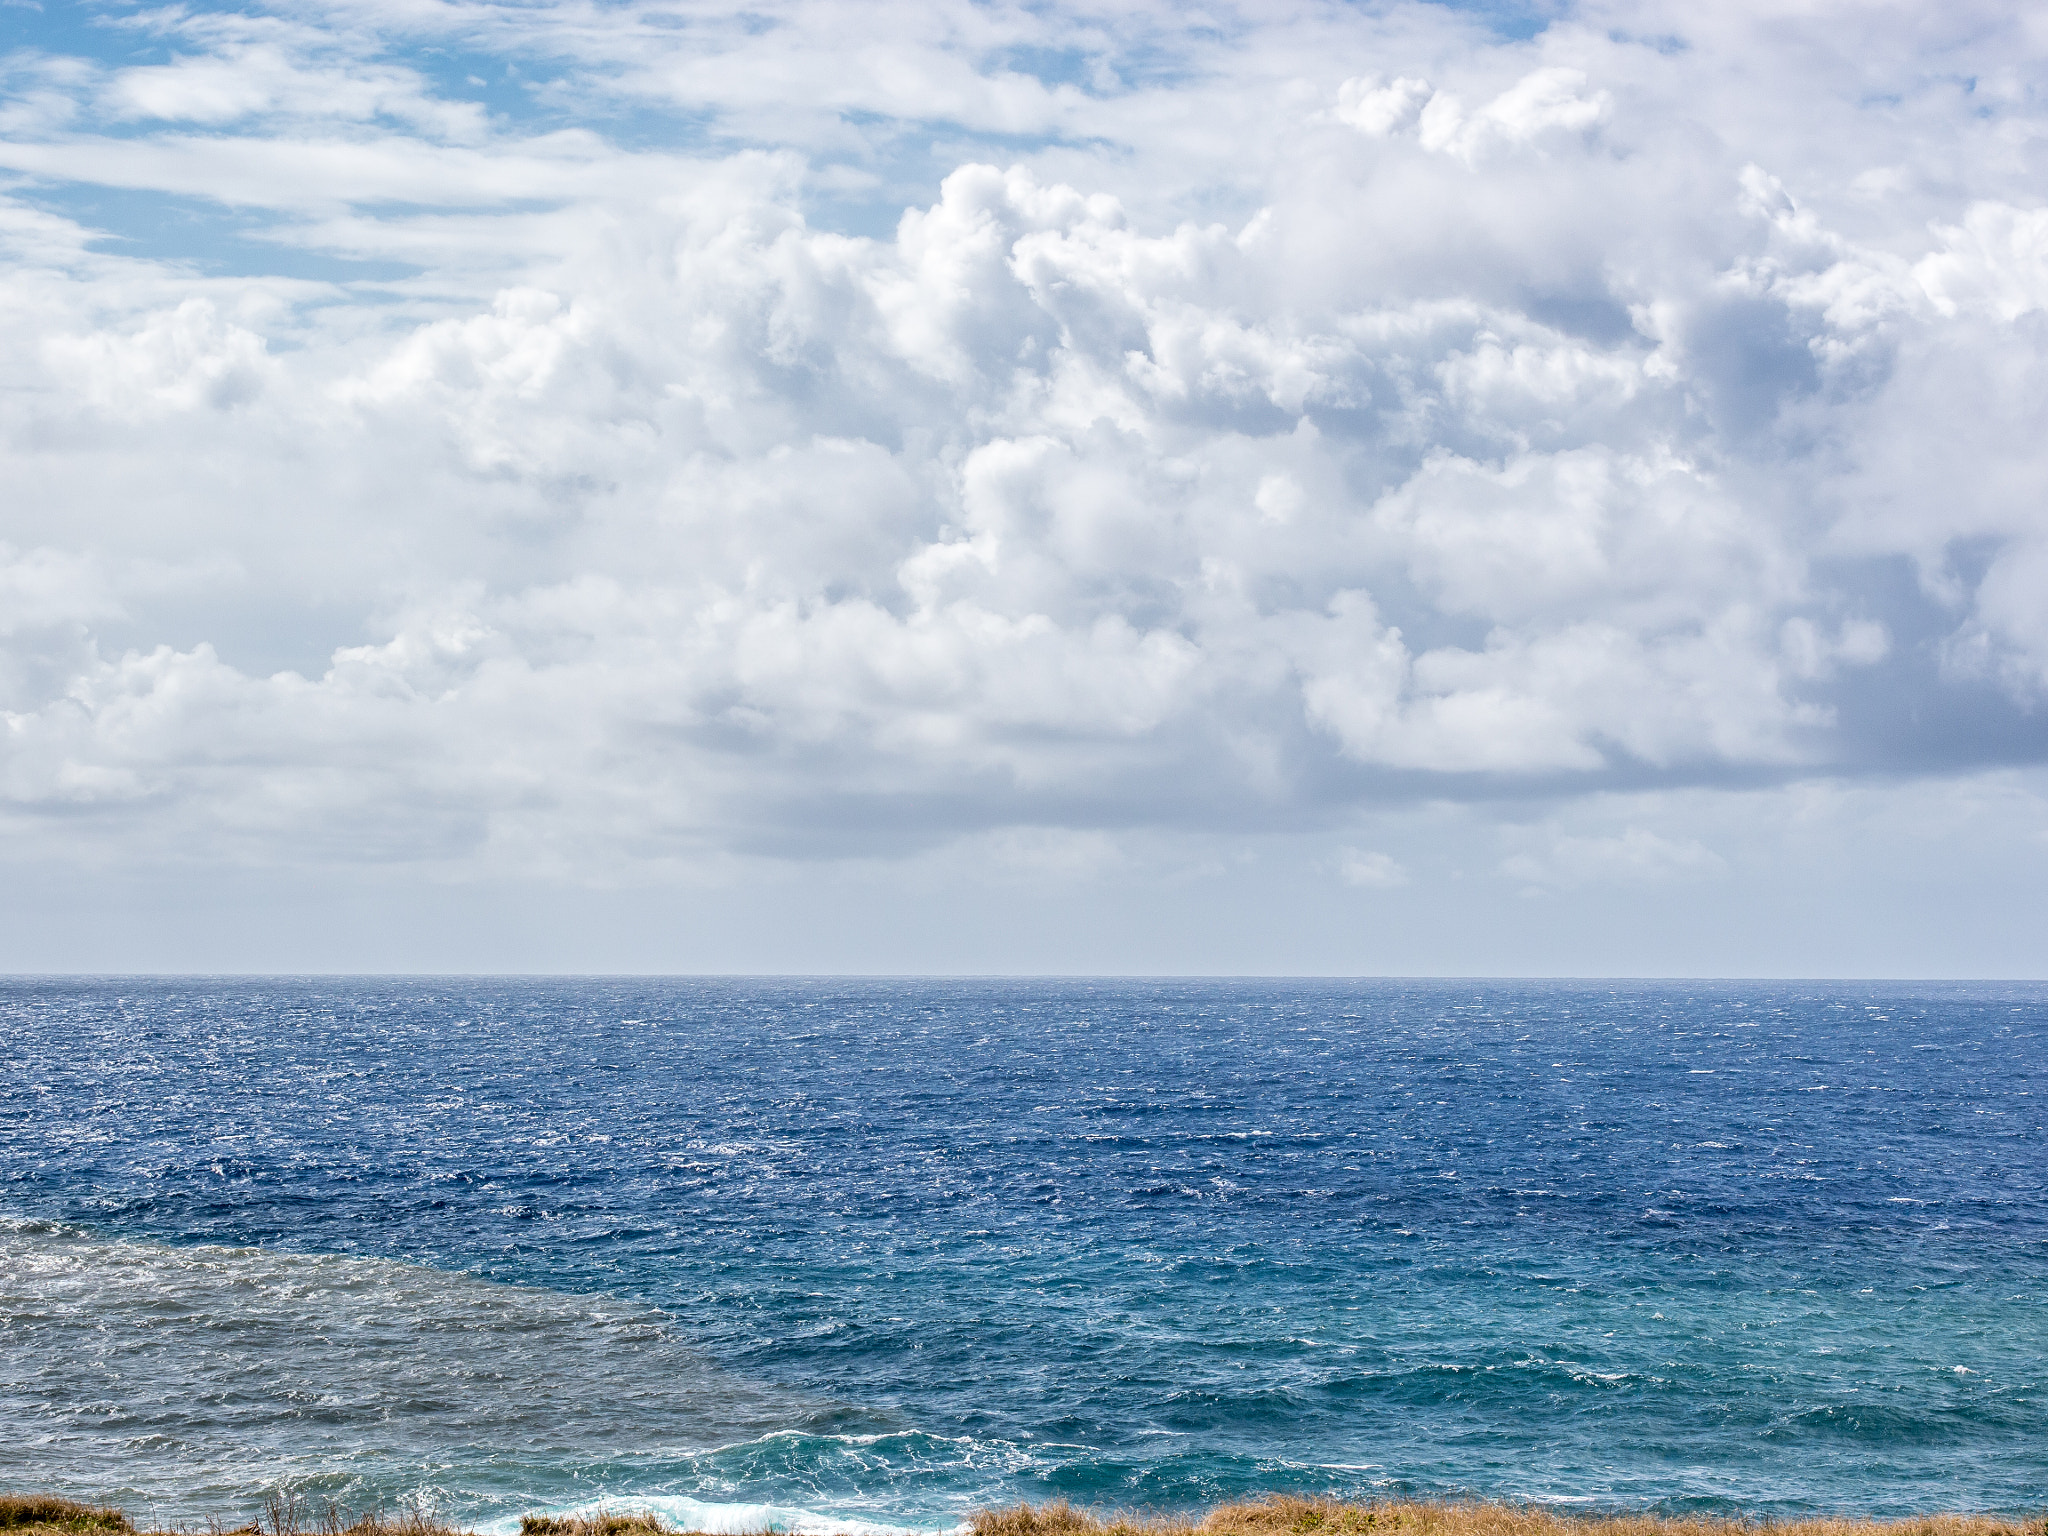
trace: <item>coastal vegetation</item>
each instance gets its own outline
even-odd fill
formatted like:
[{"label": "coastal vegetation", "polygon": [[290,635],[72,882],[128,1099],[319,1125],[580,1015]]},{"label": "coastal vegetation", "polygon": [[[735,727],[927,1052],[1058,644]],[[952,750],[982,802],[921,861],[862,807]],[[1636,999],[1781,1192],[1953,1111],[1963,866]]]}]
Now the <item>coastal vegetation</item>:
[{"label": "coastal vegetation", "polygon": [[[2048,1515],[1932,1514],[1887,1521],[1829,1515],[1773,1522],[1719,1516],[1570,1511],[1508,1502],[1382,1502],[1368,1503],[1276,1496],[1220,1505],[1197,1517],[1090,1511],[1062,1501],[977,1512],[968,1523],[970,1536],[2048,1536]],[[229,1525],[217,1520],[160,1530],[137,1526],[124,1511],[50,1496],[0,1495],[0,1536],[333,1536],[465,1536],[422,1512],[346,1514],[333,1504],[315,1508],[297,1500],[273,1497],[258,1519]],[[521,1520],[521,1536],[674,1536],[668,1528],[648,1513],[623,1510],[576,1517],[530,1515]]]},{"label": "coastal vegetation", "polygon": [[127,1517],[118,1509],[92,1506],[66,1499],[46,1496],[0,1495],[0,1530],[12,1536],[103,1536],[107,1533],[126,1532],[132,1529]]},{"label": "coastal vegetation", "polygon": [[1719,1516],[1563,1511],[1551,1507],[1507,1502],[1392,1502],[1348,1503],[1334,1500],[1276,1496],[1216,1506],[1200,1517],[1158,1517],[1086,1511],[1063,1502],[1034,1506],[1026,1504],[977,1514],[971,1522],[972,1536],[1766,1536],[2030,1536],[2048,1536],[2048,1517],[1939,1514],[1888,1521],[1834,1517],[1765,1522]]},{"label": "coastal vegetation", "polygon": [[[334,1503],[315,1505],[303,1500],[273,1496],[257,1519],[230,1524],[214,1518],[195,1526],[138,1527],[124,1511],[50,1496],[0,1495],[0,1536],[468,1536],[460,1528],[444,1524],[416,1507],[393,1514],[382,1512],[347,1513]],[[521,1520],[521,1536],[673,1536],[668,1527],[644,1512],[602,1512],[586,1517],[527,1516]]]}]

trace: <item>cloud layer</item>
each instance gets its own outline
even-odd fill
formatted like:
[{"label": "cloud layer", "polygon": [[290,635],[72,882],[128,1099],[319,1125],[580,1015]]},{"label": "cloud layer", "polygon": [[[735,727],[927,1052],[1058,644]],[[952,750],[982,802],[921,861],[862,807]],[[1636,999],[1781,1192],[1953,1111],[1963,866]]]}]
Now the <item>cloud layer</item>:
[{"label": "cloud layer", "polygon": [[[1403,805],[1512,802],[1521,821],[1607,796],[1984,772],[2048,757],[2048,206],[2047,26],[2013,6],[1582,4],[1532,30],[1433,5],[1102,8],[389,4],[118,12],[8,57],[0,122],[0,456],[0,800],[14,846],[106,862],[409,863],[584,879],[750,858],[903,857],[1030,828],[1090,851],[1133,833],[1329,833],[1331,882],[1387,893],[1422,873],[1344,829]],[[1562,833],[1549,849],[1504,848],[1500,877],[1535,890],[1717,871],[1723,858],[1677,824]]]}]

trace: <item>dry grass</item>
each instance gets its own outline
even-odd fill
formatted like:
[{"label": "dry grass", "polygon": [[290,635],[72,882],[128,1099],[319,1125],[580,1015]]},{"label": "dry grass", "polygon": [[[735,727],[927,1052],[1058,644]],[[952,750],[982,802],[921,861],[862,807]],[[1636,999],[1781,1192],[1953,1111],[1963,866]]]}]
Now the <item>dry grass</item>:
[{"label": "dry grass", "polygon": [[[467,1536],[456,1529],[437,1523],[416,1509],[395,1515],[375,1514],[348,1515],[332,1502],[317,1506],[292,1496],[272,1496],[258,1520],[230,1527],[211,1519],[195,1530],[140,1531],[120,1509],[98,1508],[51,1496],[0,1496],[0,1536]],[[561,1536],[615,1536],[610,1530],[586,1533],[579,1529]]]},{"label": "dry grass", "polygon": [[2048,1516],[2016,1519],[1987,1516],[1937,1515],[1890,1521],[1826,1518],[1767,1523],[1715,1517],[1677,1517],[1631,1514],[1568,1514],[1541,1507],[1500,1503],[1342,1503],[1337,1501],[1280,1496],[1218,1506],[1201,1519],[1091,1513],[1062,1502],[981,1512],[972,1519],[972,1536],[1675,1536],[2048,1536]]},{"label": "dry grass", "polygon": [[[230,1527],[211,1519],[195,1530],[139,1531],[124,1512],[50,1496],[0,1495],[0,1536],[472,1536],[456,1528],[436,1521],[418,1509],[350,1515],[333,1502],[317,1504],[295,1496],[273,1495],[256,1521]],[[521,1521],[522,1536],[672,1536],[667,1527],[647,1513],[614,1514],[602,1510],[590,1517],[525,1516]]]},{"label": "dry grass", "polygon": [[582,1518],[527,1516],[521,1518],[521,1536],[669,1536],[668,1529],[652,1516],[644,1513],[626,1514],[610,1514],[600,1511],[596,1516]]},{"label": "dry grass", "polygon": [[80,1536],[90,1533],[126,1533],[133,1529],[121,1510],[87,1505],[63,1498],[31,1495],[0,1495],[0,1531],[64,1533]]}]

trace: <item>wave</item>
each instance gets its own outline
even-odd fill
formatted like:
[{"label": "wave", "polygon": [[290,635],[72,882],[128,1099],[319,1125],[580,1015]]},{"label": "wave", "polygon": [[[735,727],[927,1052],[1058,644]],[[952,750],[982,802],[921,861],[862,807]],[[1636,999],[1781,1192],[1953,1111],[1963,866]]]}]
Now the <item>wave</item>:
[{"label": "wave", "polygon": [[[747,1536],[770,1531],[792,1536],[959,1536],[970,1528],[966,1523],[921,1526],[886,1523],[781,1504],[707,1501],[685,1496],[646,1496],[610,1501],[600,1500],[543,1511],[554,1516],[586,1517],[602,1513],[648,1513],[676,1531],[706,1532],[718,1536]],[[484,1536],[519,1536],[520,1518],[509,1515],[480,1526]]]}]

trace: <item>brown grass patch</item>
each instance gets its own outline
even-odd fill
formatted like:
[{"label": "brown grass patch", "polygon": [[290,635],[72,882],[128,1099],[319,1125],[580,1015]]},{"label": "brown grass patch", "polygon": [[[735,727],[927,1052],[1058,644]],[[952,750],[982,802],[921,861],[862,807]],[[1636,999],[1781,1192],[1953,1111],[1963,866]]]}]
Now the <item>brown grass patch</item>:
[{"label": "brown grass patch", "polygon": [[91,1506],[63,1498],[34,1495],[0,1495],[0,1530],[59,1533],[130,1532],[132,1528],[126,1516],[118,1509]]},{"label": "brown grass patch", "polygon": [[1679,1536],[2048,1536],[2048,1517],[1935,1515],[1892,1521],[1826,1518],[1763,1522],[1733,1518],[1612,1513],[1564,1513],[1546,1507],[1499,1503],[1345,1503],[1334,1500],[1278,1496],[1217,1506],[1201,1518],[1158,1517],[1122,1512],[1100,1514],[1079,1509],[1064,1501],[980,1512],[971,1520],[972,1536]]},{"label": "brown grass patch", "polygon": [[521,1536],[670,1536],[669,1529],[648,1513],[610,1514],[601,1511],[594,1516],[583,1518],[527,1516],[521,1518]]}]

